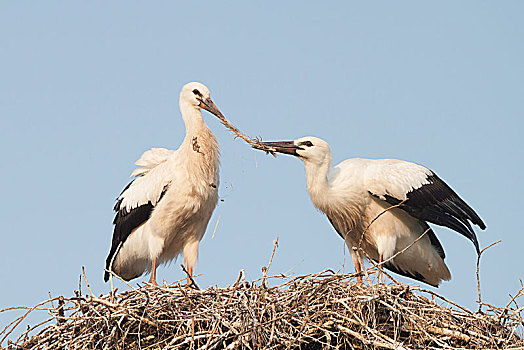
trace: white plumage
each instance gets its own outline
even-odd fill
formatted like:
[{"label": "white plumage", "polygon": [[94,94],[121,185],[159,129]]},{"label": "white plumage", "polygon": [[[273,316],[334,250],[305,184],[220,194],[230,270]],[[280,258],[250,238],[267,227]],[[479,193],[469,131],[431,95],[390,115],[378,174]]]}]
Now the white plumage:
[{"label": "white plumage", "polygon": [[[169,150],[162,148],[154,148],[145,152],[135,164],[139,166],[131,175],[134,179],[121,193],[114,208],[116,212],[112,245],[106,261],[106,270],[110,270],[127,280],[141,276],[145,272],[151,271],[151,283],[156,283],[156,265],[170,261],[182,253],[187,270],[192,273],[197,261],[199,243],[203,236],[218,199],[219,171],[219,147],[216,139],[203,120],[200,109],[204,108],[217,116],[221,114],[211,100],[209,91],[203,84],[193,82],[185,85],[180,94],[179,105],[186,128],[186,135],[178,150]],[[108,280],[110,274],[106,271],[104,279]]]},{"label": "white plumage", "polygon": [[159,164],[167,160],[176,150],[170,150],[163,148],[153,148],[145,152],[142,155],[135,163],[135,165],[141,166],[132,172],[131,177],[137,177],[145,174]]},{"label": "white plumage", "polygon": [[361,271],[363,252],[370,258],[378,262],[386,261],[410,245],[425,232],[425,236],[391,260],[384,263],[385,267],[392,271],[424,282],[437,287],[441,281],[451,279],[450,273],[444,261],[445,256],[442,246],[427,224],[429,222],[449,227],[471,240],[479,252],[477,239],[470,222],[485,230],[485,225],[475,212],[448,186],[430,170],[420,165],[404,161],[391,159],[348,159],[332,168],[332,155],[329,145],[324,141],[315,137],[305,137],[294,141],[274,142],[263,142],[267,146],[271,147],[277,152],[294,155],[303,161],[305,166],[307,190],[314,205],[324,213],[348,246],[357,272]]}]

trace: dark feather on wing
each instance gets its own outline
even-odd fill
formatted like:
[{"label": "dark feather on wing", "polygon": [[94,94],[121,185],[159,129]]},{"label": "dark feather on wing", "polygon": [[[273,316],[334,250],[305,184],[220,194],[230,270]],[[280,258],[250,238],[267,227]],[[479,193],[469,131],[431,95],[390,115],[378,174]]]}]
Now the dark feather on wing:
[{"label": "dark feather on wing", "polygon": [[437,237],[433,231],[426,222],[421,221],[423,224],[425,232],[427,229],[426,235],[429,239],[432,246],[437,252],[442,259],[445,259],[446,256],[443,248],[440,242]]},{"label": "dark feather on wing", "polygon": [[407,193],[407,199],[404,203],[399,199],[386,194],[384,196],[387,202],[393,205],[397,205],[412,216],[421,220],[447,227],[463,235],[472,241],[478,254],[480,251],[476,235],[470,223],[470,222],[478,226],[482,229],[486,228],[485,224],[469,205],[464,202],[449,186],[440,179],[437,175],[434,174],[427,177],[429,183]]},{"label": "dark feather on wing", "polygon": [[[112,242],[110,251],[106,259],[106,270],[110,270],[110,265],[114,255],[117,254],[117,250],[120,244],[125,242],[134,229],[138,227],[148,220],[155,206],[150,201],[145,204],[139,206],[128,211],[126,207],[121,207],[122,200],[121,196],[131,185],[133,182],[132,180],[124,189],[121,193],[114,207],[114,211],[117,211],[113,221],[114,227]],[[168,185],[166,185],[163,190],[157,204],[158,204],[168,189]],[[109,273],[105,270],[104,277],[104,281],[107,282],[109,278]]]}]

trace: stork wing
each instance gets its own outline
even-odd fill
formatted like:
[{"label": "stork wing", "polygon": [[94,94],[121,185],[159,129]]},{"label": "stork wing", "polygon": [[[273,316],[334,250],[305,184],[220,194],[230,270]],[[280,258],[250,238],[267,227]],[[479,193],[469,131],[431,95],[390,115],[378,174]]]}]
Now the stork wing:
[{"label": "stork wing", "polygon": [[176,151],[163,148],[153,148],[145,152],[142,155],[135,163],[135,165],[141,166],[133,172],[131,176],[134,177],[146,174],[148,172],[159,164],[165,161]]},{"label": "stork wing", "polygon": [[[114,209],[116,213],[113,223],[115,225],[113,235],[111,248],[106,260],[106,270],[110,269],[111,260],[116,253],[119,245],[124,243],[132,231],[148,220],[155,206],[159,203],[169,186],[172,172],[170,172],[166,164],[167,159],[176,151],[159,148],[154,148],[145,152],[135,164],[141,166],[131,174],[136,177],[126,186],[117,199]],[[109,273],[105,271],[104,280],[107,282],[109,278]]]},{"label": "stork wing", "polygon": [[470,223],[477,225],[482,229],[486,228],[485,224],[469,205],[462,200],[449,186],[430,170],[417,164],[401,161],[385,160],[369,167],[366,171],[365,181],[369,192],[373,195],[393,205],[397,205],[412,216],[421,220],[447,227],[463,235],[472,241],[479,254],[479,247],[476,235]]}]

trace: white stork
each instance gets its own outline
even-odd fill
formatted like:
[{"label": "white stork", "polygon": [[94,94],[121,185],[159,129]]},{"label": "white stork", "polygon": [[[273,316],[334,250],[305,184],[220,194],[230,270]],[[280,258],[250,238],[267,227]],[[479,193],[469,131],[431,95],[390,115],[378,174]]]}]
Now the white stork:
[{"label": "white stork", "polygon": [[[478,253],[479,249],[477,238],[470,222],[485,230],[485,225],[477,214],[446,184],[432,171],[420,165],[404,161],[391,159],[348,159],[332,168],[332,153],[328,143],[316,137],[305,137],[293,141],[273,142],[262,142],[277,152],[297,156],[305,165],[307,190],[314,205],[325,214],[338,233],[346,241],[357,273],[361,273],[362,257],[359,246],[368,257],[380,263],[393,272],[436,286],[443,280],[450,280],[450,273],[444,261],[445,256],[443,248],[427,222],[448,227],[463,235],[472,241]],[[425,233],[425,235],[408,248],[407,247]],[[403,253],[397,254],[406,248]]]},{"label": "white stork", "polygon": [[[193,82],[185,85],[181,91],[179,101],[180,111],[186,127],[186,135],[178,150],[169,150],[162,148],[154,148],[145,152],[135,164],[139,166],[131,175],[134,179],[126,186],[118,198],[115,207],[114,230],[110,252],[106,260],[106,269],[112,271],[126,280],[134,279],[151,270],[150,283],[156,284],[156,268],[159,264],[169,262],[182,252],[185,265],[191,276],[198,257],[198,245],[203,236],[218,199],[219,173],[219,146],[217,140],[202,118],[201,108],[217,115],[222,115],[210,98],[210,91],[202,84]],[[106,270],[104,278],[107,283],[109,274]]]}]

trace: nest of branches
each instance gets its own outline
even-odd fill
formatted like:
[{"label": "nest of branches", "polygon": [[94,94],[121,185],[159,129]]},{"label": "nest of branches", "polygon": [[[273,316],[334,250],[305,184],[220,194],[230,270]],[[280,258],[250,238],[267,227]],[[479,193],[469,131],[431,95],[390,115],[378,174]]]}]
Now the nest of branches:
[{"label": "nest of branches", "polygon": [[[524,346],[522,339],[523,323],[519,309],[487,307],[487,312],[472,312],[431,291],[419,287],[399,284],[383,284],[373,285],[357,283],[354,274],[347,275],[326,271],[316,274],[291,278],[283,276],[266,277],[263,269],[264,277],[251,283],[245,282],[242,276],[231,287],[199,290],[193,282],[191,286],[176,284],[157,286],[149,285],[103,296],[83,295],[79,292],[72,298],[53,298],[29,310],[44,309],[51,313],[51,318],[36,327],[30,328],[15,341],[9,341],[8,348],[16,349],[240,349],[350,348],[363,349],[466,348],[508,348]],[[3,330],[4,338],[20,321],[20,317]],[[282,283],[271,287],[267,285],[269,280],[274,283]]]}]

